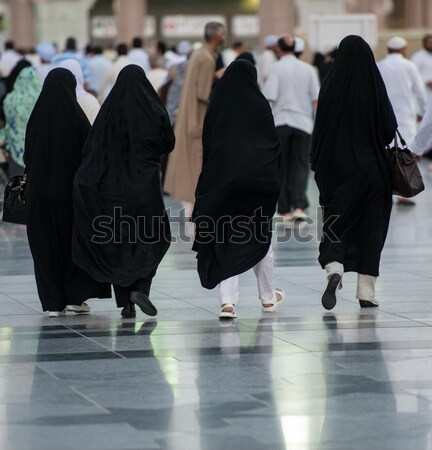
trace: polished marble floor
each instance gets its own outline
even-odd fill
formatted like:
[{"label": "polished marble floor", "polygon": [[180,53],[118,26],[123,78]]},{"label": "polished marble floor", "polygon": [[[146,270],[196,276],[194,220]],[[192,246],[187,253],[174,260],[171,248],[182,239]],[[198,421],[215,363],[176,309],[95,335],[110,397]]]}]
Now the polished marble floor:
[{"label": "polished marble floor", "polygon": [[[293,239],[275,244],[276,261],[275,284],[287,290],[287,300],[274,315],[260,313],[253,273],[241,276],[241,302],[238,308],[239,319],[233,323],[218,322],[217,292],[201,289],[194,267],[196,262],[187,242],[173,245],[155,280],[151,298],[160,310],[156,321],[139,314],[136,320],[121,320],[112,300],[90,300],[92,315],[48,319],[41,312],[32,271],[32,265],[23,227],[0,224],[0,450],[367,450],[432,450],[432,193],[428,191],[419,196],[416,208],[394,208],[389,236],[383,256],[382,275],[378,285],[379,310],[360,310],[355,299],[355,276],[347,274],[336,308],[330,313],[323,310],[319,301],[325,277],[316,262],[317,240],[301,244]],[[310,198],[316,201],[316,194],[311,183]],[[312,226],[299,232],[315,234]],[[287,230],[278,229],[279,236]]]}]

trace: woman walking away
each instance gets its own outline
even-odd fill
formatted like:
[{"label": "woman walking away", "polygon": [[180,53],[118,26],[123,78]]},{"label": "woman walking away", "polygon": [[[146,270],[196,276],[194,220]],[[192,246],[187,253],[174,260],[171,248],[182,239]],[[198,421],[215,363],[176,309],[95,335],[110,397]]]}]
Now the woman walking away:
[{"label": "woman walking away", "polygon": [[204,121],[203,144],[203,166],[196,191],[196,203],[193,217],[196,224],[194,249],[197,253],[198,271],[203,287],[210,289],[220,285],[220,319],[232,319],[236,317],[236,307],[239,298],[238,275],[253,268],[257,278],[259,294],[263,312],[273,312],[284,298],[284,290],[272,288],[273,264],[273,253],[271,245],[272,231],[272,220],[280,192],[281,170],[279,143],[269,103],[261,93],[257,83],[257,72],[253,64],[245,60],[235,60],[228,68],[214,89]]},{"label": "woman walking away", "polygon": [[127,318],[135,317],[135,304],[147,315],[155,316],[157,312],[149,297],[151,283],[159,264],[169,247],[171,238],[168,217],[165,211],[160,178],[160,164],[161,156],[170,152],[174,146],[174,136],[167,113],[158,96],[146,77],[143,69],[135,65],[128,65],[121,71],[113,88],[102,106],[85,146],[83,162],[75,178],[74,187],[75,217],[73,243],[74,261],[95,279],[113,284],[118,307],[123,307],[122,317]]},{"label": "woman walking away", "polygon": [[357,297],[361,307],[379,306],[375,294],[375,283],[379,273],[380,258],[387,234],[392,204],[392,186],[390,172],[384,147],[394,139],[397,123],[384,83],[375,62],[372,50],[360,36],[347,36],[340,44],[335,60],[320,90],[315,128],[313,133],[312,166],[320,194],[320,202],[324,214],[323,236],[320,248],[319,262],[328,275],[328,284],[322,298],[323,307],[329,310],[336,305],[336,291],[342,287],[342,275],[349,271],[358,273]]},{"label": "woman walking away", "polygon": [[4,112],[6,121],[5,127],[0,130],[0,141],[3,141],[6,149],[10,156],[9,163],[9,176],[22,175],[24,171],[24,164],[23,160],[26,128],[30,116],[41,91],[41,86],[36,68],[28,67],[22,70],[17,78],[12,91],[6,97],[3,103]]},{"label": "woman walking away", "polygon": [[96,282],[88,275],[72,263],[71,246],[73,215],[72,195],[73,179],[81,161],[82,148],[90,128],[88,121],[76,100],[75,92],[76,82],[72,73],[66,69],[55,68],[48,74],[41,93],[32,113],[27,127],[24,160],[29,178],[26,190],[26,201],[28,210],[27,231],[30,247],[34,261],[36,279],[39,297],[44,311],[49,310],[49,317],[57,317],[63,315],[66,310],[78,313],[88,313],[90,309],[84,300],[95,297],[104,298],[111,296],[110,286]]}]

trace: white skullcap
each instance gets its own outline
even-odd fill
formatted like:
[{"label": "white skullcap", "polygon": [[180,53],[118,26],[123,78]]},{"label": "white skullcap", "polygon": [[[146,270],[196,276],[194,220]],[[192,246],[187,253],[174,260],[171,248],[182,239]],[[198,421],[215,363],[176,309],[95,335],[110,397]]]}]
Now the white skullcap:
[{"label": "white skullcap", "polygon": [[396,36],[397,37],[393,37],[388,41],[387,46],[387,48],[391,50],[400,50],[406,48],[407,46],[408,45],[406,40],[402,37]]},{"label": "white skullcap", "polygon": [[295,44],[294,52],[296,53],[300,53],[304,52],[305,48],[305,41],[302,39],[298,37],[295,37]]},{"label": "white skullcap", "polygon": [[274,35],[267,35],[264,39],[264,44],[266,48],[275,46],[278,42],[278,36]]},{"label": "white skullcap", "polygon": [[189,41],[185,40],[179,42],[176,48],[177,53],[180,55],[187,55],[193,50],[192,45]]},{"label": "white skullcap", "polygon": [[45,42],[41,43],[36,46],[36,50],[42,60],[46,62],[50,62],[54,57],[56,54],[56,50],[53,44],[49,42]]}]

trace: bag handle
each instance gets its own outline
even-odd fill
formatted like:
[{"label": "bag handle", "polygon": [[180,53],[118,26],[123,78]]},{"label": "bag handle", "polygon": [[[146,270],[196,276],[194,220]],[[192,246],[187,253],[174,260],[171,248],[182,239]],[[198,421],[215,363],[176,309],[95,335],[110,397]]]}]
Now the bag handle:
[{"label": "bag handle", "polygon": [[398,129],[396,129],[395,139],[395,143],[397,147],[397,137],[399,137],[400,142],[404,150],[407,150],[408,148],[406,142],[401,135]]}]

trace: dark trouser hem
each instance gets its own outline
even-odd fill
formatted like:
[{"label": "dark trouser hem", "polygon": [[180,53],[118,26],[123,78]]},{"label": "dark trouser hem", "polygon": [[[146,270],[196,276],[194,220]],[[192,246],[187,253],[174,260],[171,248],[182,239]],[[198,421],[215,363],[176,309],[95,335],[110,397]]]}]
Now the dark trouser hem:
[{"label": "dark trouser hem", "polygon": [[280,197],[278,203],[278,214],[284,214],[290,212],[295,209],[306,209],[309,205],[306,193],[310,169],[310,163],[311,135],[301,130],[286,125],[275,127],[279,136],[282,159],[283,175]]}]

